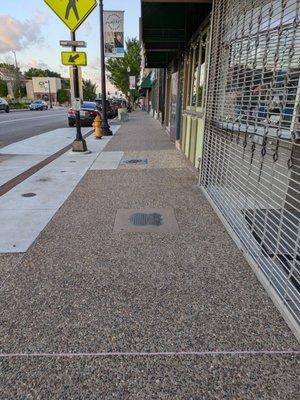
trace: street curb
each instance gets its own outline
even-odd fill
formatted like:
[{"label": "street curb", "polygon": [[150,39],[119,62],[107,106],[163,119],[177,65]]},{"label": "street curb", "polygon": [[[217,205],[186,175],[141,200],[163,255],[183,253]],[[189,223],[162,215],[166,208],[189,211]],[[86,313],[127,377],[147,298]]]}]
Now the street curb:
[{"label": "street curb", "polygon": [[29,109],[10,109],[10,113],[13,112],[22,112],[29,111]]}]

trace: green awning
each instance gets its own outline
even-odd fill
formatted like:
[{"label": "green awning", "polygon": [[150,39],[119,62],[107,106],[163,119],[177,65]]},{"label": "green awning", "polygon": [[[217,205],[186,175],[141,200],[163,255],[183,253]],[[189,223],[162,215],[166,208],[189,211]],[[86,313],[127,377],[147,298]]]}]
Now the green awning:
[{"label": "green awning", "polygon": [[140,89],[150,89],[152,88],[152,84],[151,73],[149,73],[147,77],[144,78],[140,86]]},{"label": "green awning", "polygon": [[211,12],[212,4],[212,0],[141,0],[141,39],[143,43],[145,59],[145,66],[148,68],[165,68],[184,51],[189,41],[201,24]]}]

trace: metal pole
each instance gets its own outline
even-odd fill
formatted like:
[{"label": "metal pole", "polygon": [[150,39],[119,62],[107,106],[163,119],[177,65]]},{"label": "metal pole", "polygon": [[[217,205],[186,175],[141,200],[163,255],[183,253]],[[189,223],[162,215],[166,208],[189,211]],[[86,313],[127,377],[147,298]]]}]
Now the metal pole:
[{"label": "metal pole", "polygon": [[17,60],[16,52],[17,51],[13,50],[12,51],[14,55],[15,63],[15,68],[18,69],[18,65]]},{"label": "metal pole", "polygon": [[[76,121],[76,138],[74,142],[73,143],[73,151],[79,152],[81,151],[82,152],[87,151],[87,148],[85,140],[83,139],[81,130],[80,111],[78,110],[75,111]],[[77,64],[72,67],[73,69],[73,75],[74,95],[75,99],[80,99],[79,82],[79,77]],[[72,41],[76,41],[76,37],[75,32],[71,32],[71,39]],[[72,51],[76,52],[76,46],[72,46]]]},{"label": "metal pole", "polygon": [[[15,85],[20,85],[20,81],[19,83],[20,78],[18,68],[18,64],[17,59],[16,52],[17,51],[13,50],[12,51],[14,55],[15,65]],[[19,93],[16,94],[19,96],[21,96],[21,93],[19,89]],[[15,93],[15,88],[14,91]]]},{"label": "metal pole", "polygon": [[105,60],[104,37],[104,27],[103,4],[103,0],[99,0],[99,4],[100,26],[100,58],[101,70],[102,102],[102,129],[105,136],[111,136],[112,132],[108,123],[107,116],[106,90],[106,81],[105,64]]},{"label": "metal pole", "polygon": [[51,110],[53,107],[51,95],[50,84],[50,80],[48,80],[48,90],[49,96],[50,106]]}]

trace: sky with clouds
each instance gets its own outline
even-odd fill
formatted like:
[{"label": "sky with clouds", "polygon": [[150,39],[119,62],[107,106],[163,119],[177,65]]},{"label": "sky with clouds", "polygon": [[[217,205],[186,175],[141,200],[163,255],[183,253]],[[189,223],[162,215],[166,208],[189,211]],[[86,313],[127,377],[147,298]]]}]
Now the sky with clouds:
[{"label": "sky with clouds", "polygon": [[[16,51],[18,62],[22,70],[32,67],[55,70],[64,76],[68,76],[68,70],[60,64],[60,53],[62,49],[59,45],[59,40],[70,39],[70,33],[67,28],[48,7],[43,0],[0,0],[0,62],[8,62],[13,63],[13,56],[12,49]],[[97,7],[93,12],[77,31],[76,34],[78,40],[85,40],[87,43],[88,66],[83,68],[83,74],[85,78],[90,78],[97,83],[100,81],[99,64],[99,12]],[[104,0],[104,9],[109,10],[125,10],[125,37],[138,37],[139,33],[140,0]]]}]

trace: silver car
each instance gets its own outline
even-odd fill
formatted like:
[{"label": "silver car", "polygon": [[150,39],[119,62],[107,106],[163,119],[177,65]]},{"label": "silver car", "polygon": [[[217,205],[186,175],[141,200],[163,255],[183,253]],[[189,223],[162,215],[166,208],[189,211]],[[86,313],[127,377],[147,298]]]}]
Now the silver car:
[{"label": "silver car", "polygon": [[8,102],[5,99],[1,98],[0,99],[0,111],[6,111],[4,112],[9,113],[10,110]]}]

